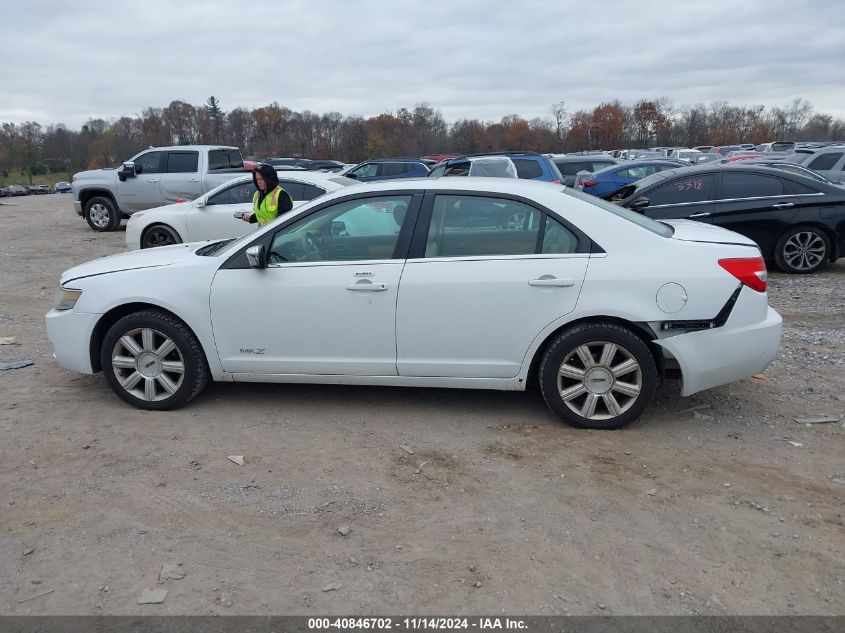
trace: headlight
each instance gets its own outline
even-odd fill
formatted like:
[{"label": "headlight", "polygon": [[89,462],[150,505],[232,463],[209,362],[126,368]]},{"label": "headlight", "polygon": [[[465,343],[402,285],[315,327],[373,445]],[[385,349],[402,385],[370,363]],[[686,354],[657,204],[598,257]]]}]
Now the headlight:
[{"label": "headlight", "polygon": [[82,293],[82,290],[66,289],[60,286],[56,293],[54,301],[54,309],[59,310],[68,310],[72,309]]}]

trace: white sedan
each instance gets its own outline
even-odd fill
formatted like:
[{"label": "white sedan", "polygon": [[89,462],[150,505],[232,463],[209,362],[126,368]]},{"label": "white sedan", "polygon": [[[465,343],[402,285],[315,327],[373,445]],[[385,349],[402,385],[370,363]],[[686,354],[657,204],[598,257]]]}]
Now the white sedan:
[{"label": "white sedan", "polygon": [[778,352],[782,319],[767,303],[765,267],[757,246],[749,239],[718,227],[689,221],[660,222],[557,185],[515,179],[465,178],[377,182],[328,193],[241,239],[177,245],[116,255],[74,267],[62,275],[55,308],[45,318],[57,361],[66,368],[88,374],[101,371],[118,396],[135,407],[158,410],[178,408],[199,394],[209,380],[437,387],[520,390],[535,380],[550,408],[564,420],[579,427],[615,429],[637,419],[648,406],[664,374],[680,375],[684,396],[762,372]]},{"label": "white sedan", "polygon": [[[128,249],[133,250],[210,239],[219,239],[242,236],[255,230],[258,225],[247,223],[235,217],[235,212],[251,212],[253,195],[256,191],[251,174],[230,181],[191,201],[173,204],[135,213],[130,218],[127,224],[125,239]],[[290,194],[294,207],[324,194],[359,182],[335,174],[313,171],[279,171],[280,185]]]}]

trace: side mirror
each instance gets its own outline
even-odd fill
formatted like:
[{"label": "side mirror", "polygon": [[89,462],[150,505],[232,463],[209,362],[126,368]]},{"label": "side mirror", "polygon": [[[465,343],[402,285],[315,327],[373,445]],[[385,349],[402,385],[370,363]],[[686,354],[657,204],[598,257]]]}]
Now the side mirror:
[{"label": "side mirror", "polygon": [[345,174],[346,177],[354,179],[358,179],[358,175],[352,172],[348,172],[350,173]]},{"label": "side mirror", "polygon": [[133,161],[128,161],[123,163],[121,172],[128,176],[134,176],[140,172],[140,166],[136,166]]},{"label": "side mirror", "polygon": [[629,208],[635,210],[644,208],[649,206],[650,202],[648,198],[643,197],[635,200],[628,205]]},{"label": "side mirror", "polygon": [[246,250],[246,254],[250,267],[254,269],[263,269],[267,267],[267,260],[264,245],[259,245],[257,246],[252,246]]},{"label": "side mirror", "polygon": [[199,199],[194,202],[195,209],[196,208],[203,208],[207,205],[206,204],[205,200]]}]

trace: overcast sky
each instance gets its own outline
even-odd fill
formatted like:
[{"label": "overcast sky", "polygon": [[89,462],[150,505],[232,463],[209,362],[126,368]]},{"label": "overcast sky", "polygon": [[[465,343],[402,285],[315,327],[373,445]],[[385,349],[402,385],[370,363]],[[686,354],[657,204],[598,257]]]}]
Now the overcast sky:
[{"label": "overcast sky", "polygon": [[427,101],[451,122],[464,117],[496,120],[512,112],[524,117],[549,116],[551,103],[565,101],[570,112],[615,99],[630,104],[643,97],[667,97],[677,104],[723,100],[736,104],[786,105],[798,96],[807,99],[820,111],[845,118],[845,20],[842,3],[835,0],[655,0],[587,2],[468,0],[355,0],[269,0],[265,2],[209,1],[75,1],[1,0],[0,69],[0,121],[60,123],[76,129],[88,119],[138,115],[147,106],[163,107],[176,98],[201,106],[210,94],[217,96],[224,110],[278,103],[293,109],[370,116]]}]

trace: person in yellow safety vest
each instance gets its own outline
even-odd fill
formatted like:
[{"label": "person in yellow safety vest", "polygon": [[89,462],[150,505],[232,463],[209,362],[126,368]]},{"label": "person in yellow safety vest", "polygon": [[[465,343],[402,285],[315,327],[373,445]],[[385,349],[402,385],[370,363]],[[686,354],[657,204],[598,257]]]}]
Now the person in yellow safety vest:
[{"label": "person in yellow safety vest", "polygon": [[265,163],[257,163],[253,169],[253,180],[257,190],[253,197],[253,212],[245,215],[241,218],[248,223],[257,223],[261,226],[265,225],[280,215],[292,209],[293,205],[291,197],[279,184],[278,176],[273,166]]}]

